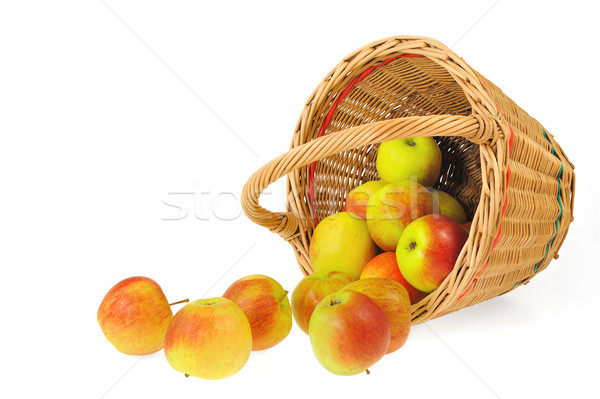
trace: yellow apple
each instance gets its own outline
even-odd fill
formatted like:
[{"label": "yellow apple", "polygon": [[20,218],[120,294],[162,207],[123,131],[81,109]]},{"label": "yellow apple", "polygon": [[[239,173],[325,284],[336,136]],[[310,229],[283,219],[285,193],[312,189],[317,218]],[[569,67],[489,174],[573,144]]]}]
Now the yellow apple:
[{"label": "yellow apple", "polygon": [[443,191],[430,188],[432,195],[434,213],[438,213],[452,218],[461,224],[465,224],[467,221],[467,217],[465,212],[463,208],[459,202],[453,197],[449,194]]},{"label": "yellow apple", "polygon": [[379,189],[386,185],[385,181],[379,180],[370,181],[356,187],[347,194],[343,211],[347,211],[363,219],[366,219],[366,210],[370,197]]},{"label": "yellow apple", "polygon": [[312,313],[321,300],[327,296],[338,291],[355,280],[343,272],[335,271],[328,272],[322,271],[305,277],[298,283],[293,292],[291,299],[292,313],[297,324],[302,331],[308,334],[309,323]]},{"label": "yellow apple", "polygon": [[309,258],[314,272],[321,272],[340,271],[345,273],[354,280],[358,280],[364,267],[377,253],[377,248],[370,236],[365,221],[347,212],[340,212],[324,219],[318,224],[313,233],[309,250]]},{"label": "yellow apple", "polygon": [[184,374],[206,379],[221,379],[237,373],[246,363],[250,355],[252,346],[252,335],[250,325],[242,309],[230,299],[218,298],[201,299],[190,303],[182,308],[174,317],[168,328],[165,338],[164,352],[168,362],[176,370]]},{"label": "yellow apple", "polygon": [[413,181],[403,181],[389,184],[377,191],[370,199],[366,215],[366,222],[370,235],[377,245],[385,251],[396,251],[397,244],[404,229],[408,224],[422,216],[432,213],[432,198],[430,192],[423,186]]},{"label": "yellow apple", "polygon": [[290,303],[287,296],[288,292],[284,290],[280,284],[272,278],[262,275],[250,275],[236,281],[224,292],[223,297],[231,300],[237,304],[244,312],[249,321],[252,332],[252,350],[256,351],[270,348],[281,342],[289,333],[292,327],[292,313]]}]

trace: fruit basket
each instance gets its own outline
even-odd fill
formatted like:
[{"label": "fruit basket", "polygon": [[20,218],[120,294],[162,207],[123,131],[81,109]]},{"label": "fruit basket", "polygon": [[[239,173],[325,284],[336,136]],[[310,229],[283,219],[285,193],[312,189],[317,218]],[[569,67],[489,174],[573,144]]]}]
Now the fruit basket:
[{"label": "fruit basket", "polygon": [[[434,137],[442,152],[442,173],[434,188],[445,191],[457,198],[473,221],[473,227],[452,271],[439,288],[412,307],[412,323],[417,324],[506,293],[527,282],[556,258],[572,221],[575,182],[574,167],[552,135],[493,84],[474,70],[446,46],[427,37],[398,36],[371,43],[350,54],[329,73],[308,99],[297,124],[290,150],[265,165],[252,175],[244,187],[242,195],[242,208],[251,220],[277,234],[290,243],[303,274],[312,273],[308,255],[312,232],[320,220],[341,210],[347,193],[360,184],[378,178],[375,162],[379,143],[393,139],[424,136]],[[259,205],[260,194],[269,184],[287,175],[287,211],[272,212]]]}]

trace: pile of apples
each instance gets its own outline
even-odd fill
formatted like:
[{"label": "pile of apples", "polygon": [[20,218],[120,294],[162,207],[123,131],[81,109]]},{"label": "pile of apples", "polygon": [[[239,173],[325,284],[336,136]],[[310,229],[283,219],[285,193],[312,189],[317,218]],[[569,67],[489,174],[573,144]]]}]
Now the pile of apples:
[{"label": "pile of apples", "polygon": [[[439,181],[442,160],[441,152],[434,139],[429,137],[416,137],[385,142],[380,145],[376,161],[377,170],[382,180],[365,182],[348,193],[342,212],[328,216],[319,223],[313,232],[309,253],[311,265],[316,276],[331,272],[342,272],[357,281],[347,286],[335,297],[328,297],[317,306],[310,322],[308,331],[315,354],[323,366],[336,374],[353,374],[364,370],[383,356],[400,348],[406,340],[410,326],[410,307],[437,289],[451,271],[469,235],[466,213],[458,201],[447,193],[430,187]],[[368,312],[365,298],[356,298],[356,294],[343,292],[352,290],[357,286],[366,288],[357,290],[373,299],[387,317],[391,336],[388,346],[383,351],[375,344],[366,344],[365,339],[377,339],[385,348],[386,337],[376,335],[374,330],[385,331],[384,327],[372,320],[368,323],[362,323],[357,316],[341,322],[331,320],[331,314],[343,312],[332,308],[336,306],[347,308],[344,312],[370,316],[376,319],[382,316],[372,306]],[[349,361],[349,348],[365,346],[353,356],[357,359],[370,359],[359,367]],[[336,356],[345,361],[334,366],[329,359],[336,350],[336,341],[339,348]],[[345,327],[345,333],[330,331],[341,325]],[[398,298],[395,302],[381,300],[393,297],[392,290]],[[328,322],[320,322],[323,314],[329,314]],[[331,329],[324,333],[317,331],[327,325]],[[353,335],[359,336],[351,342],[347,342]],[[405,298],[407,303],[401,303],[400,297]],[[365,348],[370,348],[370,357]],[[325,334],[328,338],[318,337]]]},{"label": "pile of apples", "polygon": [[441,152],[434,139],[429,137],[416,137],[385,142],[380,145],[376,161],[377,170],[382,180],[370,181],[358,186],[347,194],[343,211],[329,216],[318,224],[312,235],[309,256],[313,271],[343,271],[354,279],[359,279],[363,273],[397,280],[408,289],[412,304],[437,289],[453,268],[454,264],[468,237],[468,227],[466,213],[458,201],[449,194],[431,187],[438,181],[441,167]]},{"label": "pile of apples", "polygon": [[187,301],[169,303],[159,285],[148,277],[132,277],[119,282],[105,296],[98,310],[97,319],[106,338],[121,352],[133,355],[146,355],[164,349],[166,359],[174,369],[186,375],[209,379],[220,379],[237,373],[248,362],[251,352],[271,348],[285,339],[292,328],[292,317],[309,338],[315,357],[327,370],[340,375],[353,375],[366,371],[386,354],[397,351],[408,340],[411,324],[411,307],[437,288],[451,271],[468,235],[465,212],[457,200],[448,194],[430,187],[438,181],[441,167],[441,152],[433,138],[419,137],[381,143],[377,157],[377,169],[382,180],[369,182],[357,187],[348,194],[343,211],[322,219],[313,232],[309,253],[313,274],[302,279],[293,290],[290,304],[287,291],[274,279],[261,275],[252,275],[237,280],[219,297],[197,300],[187,304],[173,316],[171,305]]},{"label": "pile of apples", "polygon": [[169,303],[160,286],[152,279],[145,277],[131,277],[116,284],[105,296],[98,310],[97,319],[106,338],[120,352],[132,355],[147,355],[163,349],[167,360],[174,369],[186,375],[209,379],[221,379],[235,374],[246,364],[252,351],[268,349],[280,343],[289,333],[292,327],[291,308],[287,293],[278,282],[264,275],[250,275],[234,282],[221,297],[201,299],[188,303],[173,316],[171,306],[189,300]]}]

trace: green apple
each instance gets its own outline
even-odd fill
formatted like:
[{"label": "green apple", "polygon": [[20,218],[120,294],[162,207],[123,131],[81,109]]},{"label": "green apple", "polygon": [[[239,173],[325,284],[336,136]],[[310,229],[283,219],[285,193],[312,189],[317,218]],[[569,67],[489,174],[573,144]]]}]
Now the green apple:
[{"label": "green apple", "polygon": [[441,163],[442,159],[440,150],[434,139],[430,137],[415,137],[388,141],[380,144],[376,160],[376,164],[377,170],[382,180],[392,183],[405,180],[416,179],[417,182],[427,187],[432,186],[436,183],[440,175]]},{"label": "green apple", "polygon": [[370,235],[365,221],[347,212],[342,212],[329,216],[321,221],[314,230],[311,240],[309,251],[309,256],[313,272],[319,272],[340,271],[345,273],[354,280],[358,280],[364,267],[377,253],[377,248]]}]

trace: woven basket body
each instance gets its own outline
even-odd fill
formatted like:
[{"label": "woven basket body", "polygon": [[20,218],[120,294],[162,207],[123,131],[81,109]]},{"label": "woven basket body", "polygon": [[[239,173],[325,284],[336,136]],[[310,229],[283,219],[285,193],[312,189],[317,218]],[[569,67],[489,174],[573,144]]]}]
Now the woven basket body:
[{"label": "woven basket body", "polygon": [[[473,224],[469,238],[458,258],[453,271],[438,289],[413,307],[413,323],[419,323],[505,293],[527,282],[553,260],[564,240],[572,219],[575,177],[572,165],[552,135],[489,81],[472,69],[459,57],[439,42],[428,38],[400,36],[375,42],[352,53],[331,71],[309,98],[298,122],[290,150],[267,164],[250,178],[243,190],[242,206],[249,219],[277,233],[291,244],[302,272],[306,274],[312,273],[308,255],[312,232],[320,219],[342,210],[347,192],[362,183],[379,178],[375,166],[378,143],[392,139],[421,136],[434,136],[442,151],[442,172],[436,187],[453,195],[461,202]],[[259,205],[259,194],[270,184],[283,176],[287,176],[287,212],[270,212]]]}]

